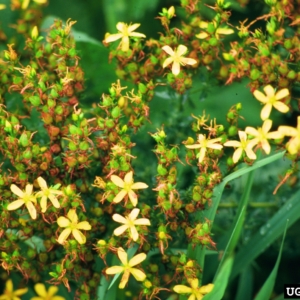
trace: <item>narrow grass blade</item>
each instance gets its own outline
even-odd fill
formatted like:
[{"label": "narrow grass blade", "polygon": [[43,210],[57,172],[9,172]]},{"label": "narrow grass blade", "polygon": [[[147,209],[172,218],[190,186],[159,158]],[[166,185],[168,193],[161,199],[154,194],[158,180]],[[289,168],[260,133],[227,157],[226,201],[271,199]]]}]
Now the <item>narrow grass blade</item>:
[{"label": "narrow grass blade", "polygon": [[276,278],[277,276],[278,268],[280,263],[282,252],[284,242],[286,234],[288,222],[289,222],[287,219],[283,236],[279,253],[277,258],[276,263],[271,273],[268,278],[265,282],[263,286],[255,298],[255,300],[261,300],[270,299],[275,283]]},{"label": "narrow grass blade", "polygon": [[237,275],[271,244],[284,233],[286,220],[289,220],[288,227],[295,223],[300,217],[299,210],[300,212],[300,190],[298,190],[281,208],[265,225],[260,228],[260,229],[242,249],[237,253],[235,263],[232,271],[231,280]]},{"label": "narrow grass blade", "polygon": [[239,280],[237,288],[237,292],[235,298],[235,300],[242,300],[240,299],[247,300],[251,300],[254,298],[252,297],[253,291],[253,273],[252,268],[251,266],[247,266],[242,272],[240,278],[239,276]]},{"label": "narrow grass blade", "polygon": [[219,273],[215,279],[214,282],[214,287],[212,291],[203,298],[203,300],[219,300],[223,299],[224,294],[227,286],[231,271],[232,266],[233,264],[234,258],[235,257],[231,256],[226,259],[226,260],[222,266]]}]

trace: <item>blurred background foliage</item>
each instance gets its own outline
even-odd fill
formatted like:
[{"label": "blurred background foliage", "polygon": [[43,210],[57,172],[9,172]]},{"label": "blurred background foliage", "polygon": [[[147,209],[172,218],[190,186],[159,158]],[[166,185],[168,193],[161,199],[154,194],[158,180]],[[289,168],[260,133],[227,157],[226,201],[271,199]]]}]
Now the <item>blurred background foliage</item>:
[{"label": "blurred background foliage", "polygon": [[[102,41],[106,32],[116,33],[116,23],[120,21],[128,23],[142,23],[138,31],[143,33],[148,37],[158,38],[162,29],[159,20],[154,19],[163,8],[175,5],[177,16],[183,16],[184,12],[180,7],[180,1],[168,0],[50,0],[48,6],[43,9],[43,16],[41,20],[41,27],[46,31],[56,17],[65,21],[70,18],[77,21],[73,31],[81,59],[80,63],[86,75],[85,92],[81,100],[81,105],[87,113],[93,103],[98,103],[102,93],[107,93],[108,89],[117,78],[115,72],[115,62],[109,62],[109,50],[102,45]],[[262,125],[259,117],[261,106],[253,97],[248,87],[246,80],[226,86],[213,77],[209,69],[203,67],[194,80],[193,86],[185,95],[178,95],[171,88],[163,87],[157,87],[154,99],[150,103],[150,122],[140,131],[136,134],[135,139],[137,145],[133,150],[133,155],[139,156],[134,162],[134,166],[144,170],[144,174],[155,174],[156,159],[154,154],[149,155],[149,149],[153,149],[155,144],[149,133],[163,126],[168,137],[168,143],[180,145],[189,135],[193,135],[190,126],[193,119],[190,114],[201,115],[203,111],[212,118],[216,118],[218,124],[226,124],[226,114],[229,108],[240,101],[243,107],[242,114],[245,118],[240,120],[239,127]],[[250,202],[266,201],[272,204],[268,209],[250,207],[248,214],[248,222],[245,229],[242,244],[246,243],[249,238],[282,204],[299,186],[298,182],[294,187],[284,187],[279,195],[273,196],[272,192],[278,183],[278,175],[280,169],[285,170],[289,164],[287,160],[269,166],[257,172],[256,180]],[[234,216],[236,205],[243,190],[243,181],[232,184],[224,194],[223,205],[220,209],[215,224],[214,231],[217,244],[222,245],[221,238],[229,227]],[[282,283],[300,281],[299,273],[291,275],[283,266],[287,264],[299,265],[300,261],[299,240],[297,233],[298,221],[289,230],[289,237],[286,241],[278,282],[276,288],[278,293],[282,293]],[[269,273],[276,259],[280,242],[273,245],[263,254],[259,258],[256,265],[249,266],[245,271],[247,280],[254,282],[254,286],[259,287]],[[238,21],[247,19],[251,21],[263,13],[264,5],[261,0],[237,1],[232,0],[232,11],[231,24],[238,26]],[[0,11],[0,24],[7,36],[7,44],[13,43],[14,29],[11,25],[16,20],[16,11]],[[206,265],[205,281],[211,280],[219,259],[215,256],[209,256]],[[194,175],[190,167],[182,166],[179,170],[179,178],[183,178],[179,185],[183,190],[186,180],[191,180]],[[212,11],[204,4],[213,4],[213,1],[202,1],[202,8],[201,13],[204,19],[210,19]],[[274,112],[274,126],[287,122]],[[171,26],[180,26],[181,18],[173,18]],[[238,280],[232,282],[232,291],[237,290]],[[128,87],[128,92],[134,86],[130,83],[126,82],[121,84]],[[248,299],[252,299],[255,287],[249,295]],[[257,22],[256,27],[265,26],[265,24]],[[144,178],[148,183],[156,178]],[[9,0],[3,0],[0,2],[9,5]],[[230,39],[225,39],[225,43],[229,43]],[[6,47],[2,43],[1,50]]]}]

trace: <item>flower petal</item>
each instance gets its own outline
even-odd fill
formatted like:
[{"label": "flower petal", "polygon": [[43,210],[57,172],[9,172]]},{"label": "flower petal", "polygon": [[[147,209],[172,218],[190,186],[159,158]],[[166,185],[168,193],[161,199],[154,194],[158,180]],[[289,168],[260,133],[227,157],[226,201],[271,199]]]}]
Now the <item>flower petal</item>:
[{"label": "flower petal", "polygon": [[128,223],[127,219],[125,218],[119,214],[114,214],[112,217],[112,219],[116,222],[125,224]]},{"label": "flower petal", "polygon": [[46,212],[47,208],[47,196],[44,195],[44,197],[43,195],[40,201],[40,206],[42,209],[42,213]]},{"label": "flower petal", "polygon": [[124,182],[127,184],[132,184],[133,180],[133,172],[131,171],[127,173],[124,178]]},{"label": "flower petal", "polygon": [[174,60],[172,67],[172,72],[176,77],[180,72],[180,63],[175,61]]},{"label": "flower petal", "polygon": [[206,294],[210,293],[213,289],[214,288],[214,284],[207,284],[207,285],[200,287],[199,291],[200,293],[205,295]]},{"label": "flower petal", "polygon": [[129,279],[130,274],[129,270],[125,270],[125,271],[121,279],[119,286],[120,289],[124,289],[124,288],[126,285]]},{"label": "flower petal", "polygon": [[202,32],[196,35],[195,36],[200,39],[204,39],[208,37],[209,35],[209,34],[205,32]]},{"label": "flower petal", "polygon": [[147,226],[151,225],[150,220],[146,218],[141,218],[134,221],[135,226],[136,225],[149,225]]},{"label": "flower petal", "polygon": [[33,185],[31,184],[27,184],[25,188],[25,191],[27,195],[31,195],[33,190]]},{"label": "flower petal", "polygon": [[70,209],[67,214],[67,216],[72,223],[77,223],[78,221],[78,217],[76,211],[76,209]]},{"label": "flower petal", "polygon": [[128,265],[129,263],[130,268],[131,267],[135,266],[145,260],[147,256],[145,253],[140,253],[130,259]]},{"label": "flower petal", "polygon": [[79,222],[76,227],[77,229],[86,230],[91,230],[91,226],[89,222],[87,221],[81,221],[83,222]]},{"label": "flower petal", "polygon": [[14,202],[8,204],[7,209],[8,210],[15,210],[19,208],[24,204],[24,200],[20,199],[19,200],[13,201]]},{"label": "flower petal", "polygon": [[34,285],[34,288],[37,294],[40,296],[45,298],[47,296],[47,292],[44,284],[40,283],[38,283]]},{"label": "flower petal", "polygon": [[201,148],[201,149],[198,155],[199,156],[198,160],[200,164],[203,160],[205,156],[206,152],[206,148]]},{"label": "flower petal", "polygon": [[140,23],[134,23],[136,24],[129,25],[127,29],[128,32],[132,32],[140,26]]},{"label": "flower petal", "polygon": [[127,27],[127,25],[123,22],[118,22],[116,26],[117,29],[121,32],[125,31]]},{"label": "flower petal", "polygon": [[130,213],[128,216],[129,219],[132,220],[136,220],[137,217],[140,211],[140,209],[136,208],[134,208]]},{"label": "flower petal", "polygon": [[49,195],[48,197],[55,208],[59,208],[60,206],[60,204],[57,198],[57,196],[56,198],[53,194],[49,194]]},{"label": "flower petal", "polygon": [[106,37],[104,41],[107,43],[113,42],[117,40],[122,38],[123,36],[123,34],[119,33],[115,34],[111,34]]},{"label": "flower petal", "polygon": [[172,63],[174,59],[172,58],[174,57],[169,57],[164,61],[163,66],[163,68],[167,67],[168,65]]},{"label": "flower petal", "polygon": [[242,148],[238,148],[237,151],[236,149],[233,155],[233,162],[236,163],[238,162],[242,155],[243,151],[243,150]]},{"label": "flower petal", "polygon": [[177,56],[183,56],[187,51],[187,47],[183,45],[179,45],[176,51]]},{"label": "flower petal", "polygon": [[127,195],[127,191],[123,190],[121,190],[115,197],[113,200],[114,203],[118,203],[122,201],[125,196]]},{"label": "flower petal", "polygon": [[139,235],[135,226],[130,226],[130,235],[133,240],[133,241],[137,241],[139,236]]},{"label": "flower petal", "polygon": [[189,65],[193,65],[197,63],[197,60],[190,58],[182,57],[180,60],[180,62],[184,65],[188,64]]},{"label": "flower petal", "polygon": [[267,96],[267,98],[271,98],[274,97],[275,93],[275,92],[274,88],[270,85],[268,85],[264,87],[264,90]]},{"label": "flower petal", "polygon": [[105,272],[107,273],[105,274],[112,275],[117,274],[122,272],[124,271],[124,267],[120,266],[115,266],[107,268]]},{"label": "flower petal", "polygon": [[135,182],[137,183],[133,183],[131,186],[131,189],[143,189],[148,188],[148,185],[144,183],[140,182]]},{"label": "flower petal", "polygon": [[135,192],[131,190],[128,192],[128,195],[131,202],[134,207],[137,205],[138,199],[138,198]]},{"label": "flower petal", "polygon": [[282,133],[283,135],[288,136],[295,136],[299,133],[298,132],[294,127],[288,126],[279,126],[278,131]]},{"label": "flower petal", "polygon": [[183,294],[188,293],[192,293],[192,289],[190,287],[183,285],[175,285],[173,289],[176,293]]},{"label": "flower petal", "polygon": [[268,102],[268,98],[260,91],[259,90],[255,90],[253,94],[255,98],[259,101],[263,103],[267,103]]},{"label": "flower petal", "polygon": [[[48,296],[52,296],[51,297],[55,295],[57,293],[58,289],[58,287],[54,286],[50,286],[48,290]],[[51,300],[53,300],[58,297],[59,297],[61,296],[56,296]]]},{"label": "flower petal", "polygon": [[282,113],[287,113],[289,111],[289,107],[284,103],[279,101],[276,101],[273,105],[276,109]]},{"label": "flower petal", "polygon": [[124,188],[124,182],[120,177],[115,175],[111,175],[110,180],[117,186],[121,188]]},{"label": "flower petal", "polygon": [[272,126],[272,121],[270,119],[266,119],[268,120],[265,120],[262,126],[262,131],[265,133],[269,132]]},{"label": "flower petal", "polygon": [[253,160],[257,159],[256,158],[256,154],[254,152],[251,148],[247,148],[246,146],[245,150],[247,157]]},{"label": "flower petal", "polygon": [[118,236],[124,233],[129,227],[128,225],[123,225],[118,227],[114,230],[113,234],[114,232],[114,235]]},{"label": "flower petal", "polygon": [[37,217],[37,212],[35,207],[31,201],[29,201],[26,203],[25,204],[32,219],[36,219]]},{"label": "flower petal", "polygon": [[79,230],[78,229],[74,229],[73,228],[72,233],[74,237],[78,242],[80,244],[85,244],[86,242],[86,238],[84,234]]},{"label": "flower petal", "polygon": [[118,256],[123,265],[127,265],[128,261],[128,256],[125,250],[121,247],[119,247],[118,250]]},{"label": "flower petal", "polygon": [[241,142],[237,141],[228,141],[224,143],[224,146],[229,147],[240,147],[241,146]]},{"label": "flower petal", "polygon": [[122,46],[121,47],[122,51],[126,52],[127,51],[129,50],[129,37],[127,36],[123,36],[122,39],[122,43],[121,41]]},{"label": "flower petal", "polygon": [[63,227],[67,227],[71,224],[70,220],[63,216],[62,216],[57,219],[57,223],[59,226],[65,228]]},{"label": "flower petal", "polygon": [[71,229],[69,228],[67,228],[63,230],[59,236],[57,241],[59,242],[57,243],[63,244],[69,236],[71,232]]},{"label": "flower petal", "polygon": [[286,88],[284,88],[277,92],[275,96],[276,100],[279,100],[289,95],[289,90]]},{"label": "flower petal", "polygon": [[16,195],[21,198],[24,196],[24,192],[17,186],[14,184],[13,183],[10,187],[11,191]]},{"label": "flower petal", "polygon": [[175,53],[174,52],[172,48],[170,46],[166,45],[167,46],[163,46],[162,49],[168,54],[172,57],[173,57]]},{"label": "flower petal", "polygon": [[146,274],[140,270],[136,268],[132,268],[131,267],[130,272],[134,277],[137,281],[144,281],[146,278]]},{"label": "flower petal", "polygon": [[261,111],[261,115],[260,113],[261,118],[263,121],[269,118],[272,108],[272,104],[268,103],[266,104],[265,104]]},{"label": "flower petal", "polygon": [[46,181],[40,176],[37,178],[37,181],[41,189],[47,189],[48,188],[47,185]]},{"label": "flower petal", "polygon": [[147,36],[141,33],[135,32],[133,32],[129,34],[129,36],[134,37],[144,38]]}]

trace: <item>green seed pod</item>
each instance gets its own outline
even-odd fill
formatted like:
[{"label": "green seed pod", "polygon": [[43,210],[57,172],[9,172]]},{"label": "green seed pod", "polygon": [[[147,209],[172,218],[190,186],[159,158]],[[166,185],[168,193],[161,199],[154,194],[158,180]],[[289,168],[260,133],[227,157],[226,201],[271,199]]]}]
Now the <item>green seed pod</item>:
[{"label": "green seed pod", "polygon": [[118,106],[116,106],[116,108],[115,106],[111,112],[112,117],[115,119],[119,117],[121,113],[120,107]]},{"label": "green seed pod", "polygon": [[164,165],[159,164],[157,168],[157,171],[159,175],[163,176],[167,174],[168,173],[167,169],[162,166]]},{"label": "green seed pod", "polygon": [[24,132],[19,139],[19,145],[20,143],[23,147],[27,147],[29,145],[30,141],[28,138],[27,134]]},{"label": "green seed pod", "polygon": [[232,137],[233,136],[237,135],[238,131],[238,130],[237,126],[232,125],[232,126],[229,127],[228,131],[228,135]]},{"label": "green seed pod", "polygon": [[76,151],[77,149],[77,147],[75,143],[73,142],[69,142],[68,146],[71,151]]},{"label": "green seed pod", "polygon": [[80,150],[85,151],[89,149],[90,147],[89,143],[85,141],[81,141],[83,142],[80,142],[79,146]]}]

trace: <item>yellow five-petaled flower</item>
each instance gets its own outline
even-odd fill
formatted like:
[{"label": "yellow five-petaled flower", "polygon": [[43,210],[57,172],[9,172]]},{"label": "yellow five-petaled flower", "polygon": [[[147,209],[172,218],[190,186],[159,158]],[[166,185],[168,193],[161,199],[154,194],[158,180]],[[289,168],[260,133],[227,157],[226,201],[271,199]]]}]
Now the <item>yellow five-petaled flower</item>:
[{"label": "yellow five-petaled flower", "polygon": [[149,219],[145,218],[136,219],[140,211],[138,208],[134,208],[129,215],[124,218],[124,217],[118,214],[115,214],[112,216],[113,220],[119,223],[123,224],[123,225],[115,229],[114,232],[115,235],[118,236],[125,232],[128,229],[130,231],[130,235],[133,240],[137,242],[139,235],[135,225],[144,225],[148,226],[151,225]]},{"label": "yellow five-petaled flower", "polygon": [[175,76],[179,74],[180,72],[180,65],[181,65],[185,66],[186,64],[191,65],[193,65],[197,63],[195,59],[183,57],[183,56],[187,51],[187,47],[183,45],[179,45],[177,49],[175,51],[169,46],[163,46],[162,48],[166,53],[170,55],[164,62],[163,64],[163,68],[167,67],[167,66],[173,62],[172,67],[172,72]]},{"label": "yellow five-petaled flower", "polygon": [[129,279],[130,274],[132,274],[137,281],[144,281],[146,278],[146,274],[140,270],[136,268],[132,268],[135,266],[139,264],[147,258],[145,257],[147,257],[145,253],[141,253],[133,257],[128,261],[128,256],[124,249],[120,246],[118,249],[118,256],[122,264],[122,266],[116,266],[110,267],[106,269],[106,274],[111,275],[125,272],[124,273],[121,279],[119,286],[120,289],[123,289],[127,283]]},{"label": "yellow five-petaled flower", "polygon": [[36,195],[36,197],[41,197],[40,205],[43,213],[46,212],[47,206],[47,199],[49,198],[54,207],[59,208],[60,206],[60,204],[56,196],[57,195],[61,195],[64,193],[62,192],[52,188],[48,188],[46,181],[41,177],[39,177],[38,176],[37,181],[41,189]]},{"label": "yellow five-petaled flower", "polygon": [[251,141],[251,145],[253,146],[259,144],[266,154],[269,154],[271,150],[271,147],[268,140],[271,139],[280,139],[284,137],[284,135],[278,131],[270,132],[269,132],[272,126],[272,122],[270,119],[266,119],[268,120],[265,120],[262,126],[257,129],[248,126],[245,130],[246,133],[253,136],[254,137]]},{"label": "yellow five-petaled flower", "polygon": [[183,285],[175,285],[173,289],[176,293],[183,294],[191,294],[188,299],[189,300],[201,300],[204,296],[206,294],[210,293],[213,289],[214,285],[213,284],[209,284],[201,287],[198,287],[199,282],[197,278],[189,280],[190,287]]},{"label": "yellow five-petaled flower", "polygon": [[15,210],[19,208],[24,204],[28,210],[29,213],[32,219],[36,219],[37,215],[37,213],[36,209],[34,205],[36,202],[36,198],[32,193],[33,189],[33,185],[31,184],[27,184],[25,188],[25,192],[20,189],[20,188],[13,184],[9,187],[13,193],[19,197],[19,199],[9,204],[8,203],[7,209],[10,210]]},{"label": "yellow five-petaled flower", "polygon": [[284,103],[279,100],[283,99],[289,95],[289,90],[286,88],[282,89],[275,93],[275,89],[270,85],[266,85],[264,89],[265,94],[264,94],[258,90],[255,90],[253,94],[257,100],[265,104],[261,111],[261,119],[264,120],[268,119],[270,115],[273,106],[275,108],[280,112],[285,113],[289,111],[289,107]]},{"label": "yellow five-petaled flower", "polygon": [[111,180],[114,184],[122,189],[115,197],[112,202],[119,203],[126,196],[128,195],[131,202],[133,206],[136,206],[138,201],[137,200],[137,196],[133,190],[138,189],[143,189],[148,188],[148,185],[144,183],[140,182],[134,183],[133,180],[133,172],[131,171],[125,175],[124,180],[119,177],[120,176],[113,175],[111,176]]},{"label": "yellow five-petaled flower", "polygon": [[137,23],[136,24],[128,25],[122,22],[118,22],[116,26],[116,27],[119,31],[119,33],[115,34],[108,34],[105,38],[104,42],[109,43],[115,41],[119,39],[122,39],[120,44],[121,46],[122,51],[128,51],[129,49],[129,37],[136,37],[143,38],[147,37],[144,34],[135,32],[133,31],[136,29],[141,25]]},{"label": "yellow five-petaled flower", "polygon": [[31,299],[29,300],[65,300],[65,298],[64,297],[55,295],[57,293],[58,289],[58,287],[54,286],[50,286],[47,292],[45,285],[41,283],[37,283],[34,287],[35,290],[38,295],[38,297],[31,297]]},{"label": "yellow five-petaled flower", "polygon": [[63,244],[69,236],[71,233],[78,242],[79,244],[83,244],[87,241],[85,235],[79,230],[91,230],[91,226],[87,221],[83,221],[78,223],[78,217],[76,213],[76,209],[70,209],[67,215],[68,218],[62,216],[57,219],[57,222],[59,226],[65,228],[61,233],[58,239],[58,243]]},{"label": "yellow five-petaled flower", "polygon": [[13,286],[12,280],[10,279],[6,281],[6,286],[4,292],[4,294],[0,295],[0,300],[20,300],[22,299],[18,296],[21,296],[27,292],[28,288],[24,288],[20,289],[14,291]]},{"label": "yellow five-petaled flower", "polygon": [[236,163],[238,162],[242,155],[244,151],[248,157],[249,158],[254,160],[255,158],[256,160],[256,155],[252,149],[253,147],[256,143],[256,141],[251,140],[247,140],[247,134],[243,131],[238,131],[240,141],[228,141],[224,143],[224,146],[229,147],[236,147],[236,149],[233,155],[233,162]]},{"label": "yellow five-petaled flower", "polygon": [[200,164],[202,162],[205,156],[207,149],[208,148],[213,149],[220,150],[224,147],[222,145],[217,143],[217,142],[221,141],[221,138],[207,139],[205,135],[201,134],[199,134],[198,137],[198,144],[188,145],[185,146],[189,149],[196,149],[200,148],[200,152],[197,155]]}]

